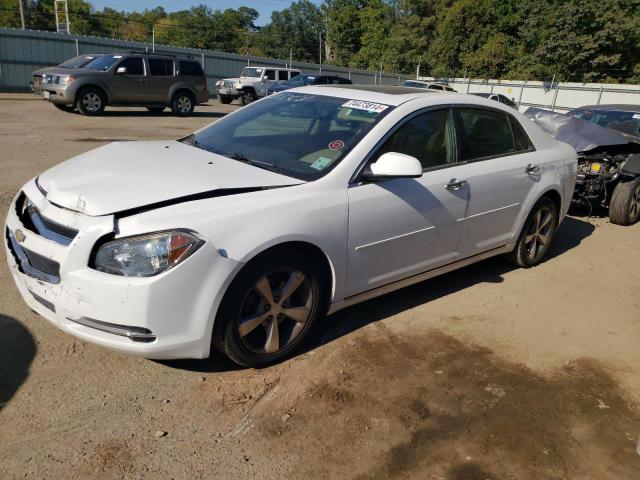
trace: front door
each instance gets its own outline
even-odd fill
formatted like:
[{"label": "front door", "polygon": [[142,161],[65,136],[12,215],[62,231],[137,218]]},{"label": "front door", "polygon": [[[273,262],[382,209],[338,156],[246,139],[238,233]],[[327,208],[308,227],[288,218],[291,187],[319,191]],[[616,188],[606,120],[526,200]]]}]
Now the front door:
[{"label": "front door", "polygon": [[[112,95],[112,102],[123,104],[135,104],[148,102],[145,69],[143,57],[127,57],[114,67],[114,77],[110,84]],[[122,73],[117,73],[120,68],[127,69]]]},{"label": "front door", "polygon": [[374,162],[381,154],[392,151],[414,156],[422,163],[424,171],[422,178],[412,179],[407,178],[355,183],[349,189],[349,219],[347,297],[453,262],[459,257],[458,246],[462,222],[467,207],[468,191],[466,182],[467,166],[458,162],[456,148],[453,112],[449,109],[438,109],[418,113],[409,119],[391,134],[373,156],[370,163]]}]

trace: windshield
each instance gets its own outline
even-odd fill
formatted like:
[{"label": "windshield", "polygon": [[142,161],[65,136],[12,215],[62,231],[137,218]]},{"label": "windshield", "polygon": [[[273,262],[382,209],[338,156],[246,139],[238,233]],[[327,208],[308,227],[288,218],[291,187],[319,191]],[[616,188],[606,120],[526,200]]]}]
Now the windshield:
[{"label": "windshield", "polygon": [[80,55],[82,56],[77,56],[70,59],[60,64],[59,67],[64,68],[80,68],[98,57],[94,55]]},{"label": "windshield", "polygon": [[404,81],[402,85],[406,87],[423,88],[427,88],[427,85],[421,82],[419,82],[407,80],[408,81]]},{"label": "windshield", "polygon": [[613,111],[601,110],[591,110],[585,109],[572,112],[572,116],[615,130],[634,135],[640,135],[640,113],[636,112]]},{"label": "windshield", "polygon": [[244,68],[243,73],[242,71],[241,77],[260,78],[262,77],[263,70],[262,68],[246,67],[248,68]]},{"label": "windshield", "polygon": [[91,61],[82,68],[84,68],[96,70],[105,71],[109,69],[112,65],[122,58],[122,55],[106,55],[95,59]]},{"label": "windshield", "polygon": [[212,124],[188,138],[193,145],[203,149],[303,180],[313,180],[322,176],[337,164],[363,137],[372,127],[393,108],[387,105],[339,98],[298,93],[282,92],[250,105]]}]

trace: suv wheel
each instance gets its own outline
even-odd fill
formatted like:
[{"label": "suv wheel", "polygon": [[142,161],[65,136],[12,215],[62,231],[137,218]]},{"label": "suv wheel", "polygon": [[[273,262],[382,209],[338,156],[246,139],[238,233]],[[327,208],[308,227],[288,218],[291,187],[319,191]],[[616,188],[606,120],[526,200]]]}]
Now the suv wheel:
[{"label": "suv wheel", "polygon": [[225,104],[229,104],[233,101],[233,97],[232,96],[224,95],[220,95],[219,98],[220,103]]},{"label": "suv wheel", "polygon": [[637,222],[640,218],[640,175],[632,180],[618,183],[614,190],[609,207],[609,215],[611,223],[622,225],[631,225]]},{"label": "suv wheel", "polygon": [[195,104],[195,99],[194,95],[190,92],[186,91],[178,91],[173,97],[171,104],[171,108],[174,114],[180,116],[188,116],[192,114],[194,110]]},{"label": "suv wheel", "polygon": [[520,267],[527,268],[539,264],[549,248],[558,224],[558,212],[555,204],[549,197],[543,197],[535,204],[526,221],[511,256],[511,261]]},{"label": "suv wheel", "polygon": [[248,105],[248,104],[253,102],[256,98],[254,92],[247,90],[248,91],[243,91],[240,97],[240,102],[242,106]]},{"label": "suv wheel", "polygon": [[81,114],[86,115],[99,115],[104,111],[106,104],[106,98],[102,91],[96,88],[90,87],[81,90],[78,95],[76,101],[76,107]]},{"label": "suv wheel", "polygon": [[258,367],[269,365],[285,358],[304,341],[316,320],[324,313],[324,285],[320,271],[312,261],[298,250],[286,249],[276,249],[250,263],[241,271],[229,287],[215,321],[213,343],[233,361],[243,366]]}]

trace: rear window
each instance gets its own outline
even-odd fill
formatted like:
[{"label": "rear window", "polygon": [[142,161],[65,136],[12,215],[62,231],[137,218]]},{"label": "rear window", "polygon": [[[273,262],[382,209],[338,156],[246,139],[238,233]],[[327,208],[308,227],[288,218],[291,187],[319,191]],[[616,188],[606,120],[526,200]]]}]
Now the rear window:
[{"label": "rear window", "polygon": [[201,66],[198,62],[190,61],[180,61],[180,75],[185,76],[203,76],[203,71]]},{"label": "rear window", "polygon": [[508,116],[504,113],[491,110],[464,108],[459,109],[463,129],[463,147],[462,160],[471,160],[488,157],[492,157],[511,154],[515,151],[514,139]]},{"label": "rear window", "polygon": [[150,58],[149,60],[150,72],[152,76],[173,76],[173,61],[169,59],[164,59]]}]

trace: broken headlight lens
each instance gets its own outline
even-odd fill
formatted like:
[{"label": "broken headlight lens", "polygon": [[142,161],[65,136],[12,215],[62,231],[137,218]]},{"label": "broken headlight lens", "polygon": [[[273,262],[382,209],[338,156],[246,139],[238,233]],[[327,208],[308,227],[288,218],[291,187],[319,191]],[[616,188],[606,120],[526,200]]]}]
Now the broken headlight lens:
[{"label": "broken headlight lens", "polygon": [[96,253],[93,267],[97,270],[112,274],[135,277],[147,277],[156,275],[169,269],[182,262],[197,250],[204,242],[191,233],[180,231],[168,231],[123,238],[108,242],[100,246]]}]

